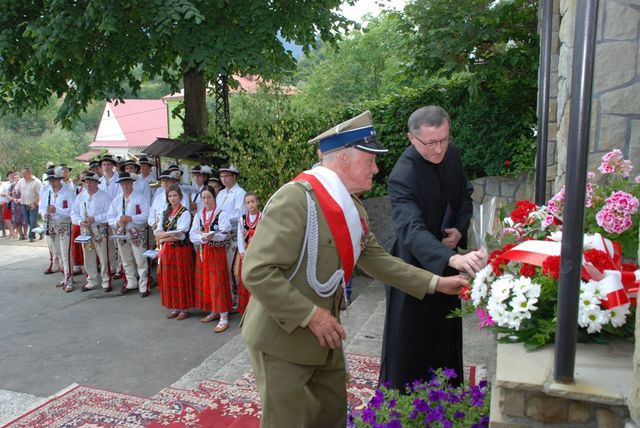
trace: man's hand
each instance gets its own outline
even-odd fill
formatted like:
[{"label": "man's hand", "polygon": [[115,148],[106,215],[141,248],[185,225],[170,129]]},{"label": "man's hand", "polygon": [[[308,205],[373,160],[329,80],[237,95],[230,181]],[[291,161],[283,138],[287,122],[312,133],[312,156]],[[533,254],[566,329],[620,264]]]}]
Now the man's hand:
[{"label": "man's hand", "polygon": [[449,266],[461,272],[465,272],[474,277],[476,272],[483,268],[484,263],[483,260],[483,253],[480,251],[473,251],[469,253],[464,255],[453,255],[449,260]]},{"label": "man's hand", "polygon": [[346,334],[344,328],[328,310],[318,307],[308,324],[308,327],[316,337],[322,347],[328,346],[332,349],[340,348],[342,344],[342,340],[346,339]]},{"label": "man's hand", "polygon": [[132,217],[127,215],[122,215],[119,220],[120,224],[125,225],[130,222],[132,221]]},{"label": "man's hand", "polygon": [[449,295],[458,295],[460,290],[465,286],[469,285],[468,280],[462,275],[455,275],[457,276],[444,277],[440,277],[436,286],[435,291],[441,293]]},{"label": "man's hand", "polygon": [[446,246],[451,249],[455,249],[458,243],[462,237],[462,234],[455,228],[448,228],[444,230],[445,236],[442,240],[442,243]]},{"label": "man's hand", "polygon": [[52,205],[49,205],[47,209],[47,212],[51,214],[54,214],[56,211],[56,207]]}]

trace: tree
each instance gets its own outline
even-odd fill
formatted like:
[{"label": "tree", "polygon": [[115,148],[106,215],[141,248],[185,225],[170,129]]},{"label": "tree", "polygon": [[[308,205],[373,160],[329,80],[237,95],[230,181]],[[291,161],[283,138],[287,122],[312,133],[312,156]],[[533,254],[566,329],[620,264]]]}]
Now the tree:
[{"label": "tree", "polygon": [[296,73],[297,83],[302,95],[303,103],[333,107],[370,99],[376,99],[389,94],[405,84],[404,65],[406,60],[401,49],[403,45],[401,29],[404,25],[404,15],[396,12],[383,12],[380,16],[370,18],[365,27],[359,31],[352,31],[348,37],[341,41],[338,46],[324,45],[301,59]]},{"label": "tree", "polygon": [[[314,45],[317,34],[323,40],[334,43],[351,23],[333,10],[342,4],[342,0],[321,0],[312,2],[301,0],[148,0],[79,0],[75,1],[45,0],[28,2],[1,0],[0,8],[0,111],[22,112],[42,108],[47,104],[51,95],[64,98],[56,117],[66,128],[94,100],[122,99],[127,85],[136,95],[144,78],[159,77],[175,91],[185,86],[185,137],[197,137],[206,133],[208,119],[205,101],[207,87],[219,74],[250,73],[270,77],[295,64],[293,56],[283,48],[278,36],[301,45],[306,52]],[[138,65],[142,71],[142,79],[135,71]]]}]

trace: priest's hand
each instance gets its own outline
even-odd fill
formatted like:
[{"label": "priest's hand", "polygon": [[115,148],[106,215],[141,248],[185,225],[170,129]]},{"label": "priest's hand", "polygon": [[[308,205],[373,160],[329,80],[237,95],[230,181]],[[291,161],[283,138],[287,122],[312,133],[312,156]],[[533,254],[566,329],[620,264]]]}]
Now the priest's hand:
[{"label": "priest's hand", "polygon": [[440,277],[436,286],[435,291],[441,293],[449,295],[458,295],[461,289],[465,286],[469,285],[468,281],[465,276],[461,275],[455,275],[457,276],[444,277]]},{"label": "priest's hand", "polygon": [[475,278],[475,273],[482,269],[484,264],[483,259],[483,253],[480,251],[473,251],[464,255],[454,254],[449,260],[449,266],[461,272],[465,272]]},{"label": "priest's hand", "polygon": [[451,249],[455,249],[457,247],[458,243],[462,237],[462,235],[458,229],[454,228],[448,228],[444,230],[446,236],[442,239],[442,243],[446,246]]},{"label": "priest's hand", "polygon": [[332,349],[340,348],[342,344],[342,340],[346,339],[346,334],[344,328],[328,310],[318,307],[308,324],[309,328],[319,341],[320,346],[325,347],[329,347]]}]

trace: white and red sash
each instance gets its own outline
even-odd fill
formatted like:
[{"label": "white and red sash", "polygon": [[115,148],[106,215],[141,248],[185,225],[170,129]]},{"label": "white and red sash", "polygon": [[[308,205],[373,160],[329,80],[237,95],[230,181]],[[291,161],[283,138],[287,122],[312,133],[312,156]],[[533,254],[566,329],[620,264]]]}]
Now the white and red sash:
[{"label": "white and red sash", "polygon": [[305,181],[309,183],[314,191],[321,209],[326,219],[335,242],[344,272],[344,282],[348,283],[361,252],[360,243],[363,231],[359,213],[348,191],[336,173],[325,167],[319,166],[301,173],[292,181]]}]

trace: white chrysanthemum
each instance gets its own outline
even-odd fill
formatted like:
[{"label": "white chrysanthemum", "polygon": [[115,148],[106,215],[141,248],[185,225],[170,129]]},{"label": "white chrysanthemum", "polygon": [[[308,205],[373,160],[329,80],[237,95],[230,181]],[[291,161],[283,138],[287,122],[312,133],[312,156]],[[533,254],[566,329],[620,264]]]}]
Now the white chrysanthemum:
[{"label": "white chrysanthemum", "polygon": [[586,327],[589,334],[600,332],[603,326],[609,322],[609,314],[607,311],[603,311],[600,307],[596,307],[591,309],[584,309],[579,312],[578,322],[581,327]]},{"label": "white chrysanthemum", "polygon": [[494,321],[499,326],[503,327],[508,326],[508,313],[506,304],[502,303],[490,298],[487,304],[486,309],[489,314]]},{"label": "white chrysanthemum", "polygon": [[503,222],[506,226],[511,227],[512,227],[516,224],[511,217],[505,217],[504,221]]},{"label": "white chrysanthemum", "polygon": [[530,299],[532,298],[536,298],[536,299],[540,296],[541,292],[541,285],[536,283],[532,283],[529,289],[526,293],[526,297]]},{"label": "white chrysanthemum", "polygon": [[507,318],[508,326],[519,331],[520,325],[523,320],[531,318],[531,314],[528,312],[511,312],[507,314]]},{"label": "white chrysanthemum", "polygon": [[610,323],[613,327],[619,327],[625,324],[627,316],[630,314],[630,304],[626,304],[619,306],[608,311]]},{"label": "white chrysanthemum", "polygon": [[600,301],[607,300],[607,296],[604,292],[602,284],[599,282],[592,280],[586,283],[581,281],[581,290],[587,289],[594,296]]},{"label": "white chrysanthemum", "polygon": [[579,307],[586,311],[592,310],[599,307],[600,303],[600,299],[599,299],[593,294],[591,290],[584,290],[580,293],[579,302]]},{"label": "white chrysanthemum", "polygon": [[513,280],[513,291],[515,294],[519,294],[523,295],[527,293],[531,287],[532,282],[530,278],[523,276],[521,276]]},{"label": "white chrysanthemum", "polygon": [[476,308],[480,305],[481,301],[487,297],[487,293],[488,289],[487,284],[483,282],[478,282],[474,281],[472,286],[470,296],[473,304]]},{"label": "white chrysanthemum", "polygon": [[503,275],[496,280],[491,284],[490,293],[491,297],[501,302],[505,300],[510,297],[513,286],[513,275]]},{"label": "white chrysanthemum", "polygon": [[535,305],[539,299],[535,298],[527,299],[524,294],[518,294],[511,300],[510,305],[513,309],[513,312],[529,313],[536,310],[537,308]]}]

